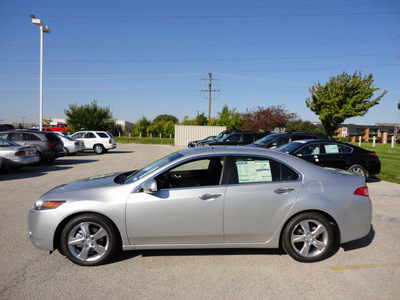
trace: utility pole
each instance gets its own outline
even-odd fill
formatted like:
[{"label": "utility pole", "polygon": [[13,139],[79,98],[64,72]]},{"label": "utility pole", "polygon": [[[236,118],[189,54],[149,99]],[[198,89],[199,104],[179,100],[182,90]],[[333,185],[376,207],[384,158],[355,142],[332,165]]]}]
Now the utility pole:
[{"label": "utility pole", "polygon": [[200,91],[204,92],[208,92],[209,94],[209,105],[208,120],[210,120],[211,116],[211,106],[212,96],[212,92],[220,92],[220,90],[213,90],[212,87],[212,81],[215,80],[221,80],[219,79],[213,79],[212,77],[212,73],[207,73],[209,74],[209,78],[203,78],[200,80],[209,80],[209,88],[207,89],[203,89]]}]

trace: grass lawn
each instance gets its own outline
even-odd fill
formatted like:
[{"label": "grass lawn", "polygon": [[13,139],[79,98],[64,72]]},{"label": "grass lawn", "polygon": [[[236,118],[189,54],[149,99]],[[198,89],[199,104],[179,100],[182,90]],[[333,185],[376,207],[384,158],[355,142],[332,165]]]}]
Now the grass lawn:
[{"label": "grass lawn", "polygon": [[157,137],[152,138],[148,138],[142,137],[143,138],[137,137],[115,137],[117,143],[127,143],[146,144],[157,144],[174,145],[174,139],[172,138],[155,138]]},{"label": "grass lawn", "polygon": [[[361,147],[366,149],[371,150],[376,152],[380,160],[381,164],[381,172],[376,177],[382,180],[396,183],[400,183],[400,145],[398,144],[391,148],[391,144],[385,144],[377,143],[375,148],[372,147],[372,143],[362,143]],[[354,145],[358,145],[358,143],[351,143]]]}]

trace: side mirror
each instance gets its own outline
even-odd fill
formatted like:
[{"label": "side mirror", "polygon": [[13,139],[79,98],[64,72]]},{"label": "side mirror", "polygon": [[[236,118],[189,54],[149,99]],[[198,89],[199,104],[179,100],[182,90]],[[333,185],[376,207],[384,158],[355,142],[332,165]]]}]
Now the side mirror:
[{"label": "side mirror", "polygon": [[302,154],[301,153],[297,153],[296,156],[298,157],[302,157]]},{"label": "side mirror", "polygon": [[153,179],[149,179],[143,183],[142,187],[144,191],[144,192],[149,193],[153,193],[158,191],[157,182]]}]

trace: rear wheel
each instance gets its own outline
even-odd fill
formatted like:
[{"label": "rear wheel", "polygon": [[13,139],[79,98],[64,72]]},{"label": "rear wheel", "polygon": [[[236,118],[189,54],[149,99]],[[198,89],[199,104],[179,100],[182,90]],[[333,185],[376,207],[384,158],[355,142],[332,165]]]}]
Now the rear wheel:
[{"label": "rear wheel", "polygon": [[109,260],[117,251],[118,247],[118,235],[113,225],[109,220],[102,216],[93,214],[85,214],[76,217],[69,221],[63,230],[61,236],[61,252],[66,255],[69,260],[76,264],[84,266],[93,266],[102,264]]},{"label": "rear wheel", "polygon": [[104,149],[103,145],[99,144],[96,144],[94,147],[94,149],[95,153],[100,154],[104,153]]},{"label": "rear wheel", "polygon": [[360,165],[356,164],[354,165],[353,165],[347,170],[350,172],[366,177],[368,177],[368,173],[365,169],[365,168]]},{"label": "rear wheel", "polygon": [[316,262],[325,259],[330,253],[335,242],[335,236],[333,227],[325,217],[317,213],[310,212],[301,214],[293,218],[286,226],[282,235],[282,244],[285,251],[294,259],[301,262]]}]

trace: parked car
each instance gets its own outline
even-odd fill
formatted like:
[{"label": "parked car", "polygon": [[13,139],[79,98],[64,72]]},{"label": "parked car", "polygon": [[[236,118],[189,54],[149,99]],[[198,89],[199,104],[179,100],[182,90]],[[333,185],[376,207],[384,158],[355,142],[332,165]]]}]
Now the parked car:
[{"label": "parked car", "polygon": [[[218,141],[220,140],[229,134],[233,133],[234,132],[239,132],[239,130],[225,130],[221,132],[214,138],[214,141]],[[201,147],[207,145],[208,145],[209,141],[201,140],[196,143],[196,147]],[[210,141],[212,141],[211,139]]]},{"label": "parked car", "polygon": [[45,131],[60,132],[65,132],[69,130],[71,130],[70,129],[67,124],[61,122],[57,122],[59,123],[47,125],[43,126],[43,130]]},{"label": "parked car", "polygon": [[294,259],[303,262],[315,262],[327,257],[336,243],[345,243],[366,236],[371,230],[372,205],[364,178],[343,170],[327,170],[281,152],[251,147],[205,147],[201,148],[188,148],[169,155],[139,170],[96,176],[56,187],[39,198],[28,213],[29,239],[37,248],[49,251],[57,249],[74,263],[86,266],[98,265],[106,262],[120,250],[203,248],[277,248],[281,246]]},{"label": "parked car", "polygon": [[250,131],[236,131],[229,134],[218,140],[207,142],[203,145],[206,146],[227,145],[227,146],[246,145],[253,143],[253,142],[262,138],[267,134],[263,133]]},{"label": "parked car", "polygon": [[188,147],[196,147],[199,142],[207,142],[215,140],[216,136],[208,136],[210,137],[206,137],[205,139],[194,141],[192,141],[188,143]]},{"label": "parked car", "polygon": [[0,124],[0,131],[4,131],[15,130],[15,127],[11,124]]},{"label": "parked car", "polygon": [[62,141],[63,142],[63,146],[65,150],[67,155],[74,155],[78,152],[82,152],[85,150],[85,146],[83,141],[79,140],[79,141],[69,136],[67,136],[61,133],[57,133]]},{"label": "parked car", "polygon": [[111,133],[103,131],[80,131],[71,135],[72,138],[83,141],[85,146],[85,150],[94,150],[96,154],[101,154],[117,147],[117,145],[114,137]]},{"label": "parked car", "polygon": [[33,164],[39,162],[40,158],[35,147],[31,146],[32,147],[23,147],[18,144],[3,138],[0,138],[0,157],[2,161],[2,167],[17,168],[24,167],[22,166]]},{"label": "parked car", "polygon": [[16,130],[14,131],[8,131],[0,132],[0,137],[13,141],[22,146],[34,146],[37,150],[41,161],[48,162],[53,162],[57,158],[65,156],[66,154],[61,140],[56,133],[50,132],[39,132],[27,130]]},{"label": "parked car", "polygon": [[366,150],[357,146],[332,140],[302,140],[289,143],[278,148],[279,151],[291,154],[320,166],[342,169],[367,177],[369,177],[380,173],[381,166],[380,161],[376,153],[373,151]]},{"label": "parked car", "polygon": [[328,139],[328,137],[322,133],[310,132],[282,132],[278,133],[270,134],[255,142],[250,145],[252,146],[268,148],[276,148],[288,143],[296,140],[313,139]]}]

